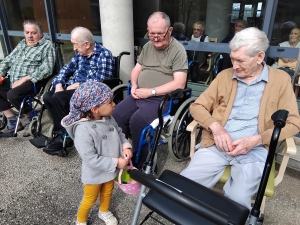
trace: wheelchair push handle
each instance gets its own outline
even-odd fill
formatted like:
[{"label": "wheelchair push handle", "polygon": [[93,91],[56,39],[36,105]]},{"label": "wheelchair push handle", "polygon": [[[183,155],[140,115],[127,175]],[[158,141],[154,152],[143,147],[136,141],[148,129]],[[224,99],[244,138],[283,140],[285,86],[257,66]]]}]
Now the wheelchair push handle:
[{"label": "wheelchair push handle", "polygon": [[275,112],[271,117],[271,118],[274,122],[274,126],[277,127],[283,128],[285,126],[287,117],[288,117],[289,113],[287,110],[279,110]]},{"label": "wheelchair push handle", "polygon": [[256,218],[254,220],[260,215],[260,209],[264,194],[266,188],[270,173],[275,154],[276,149],[281,130],[286,124],[286,121],[289,114],[289,112],[285,110],[279,110],[272,114],[271,118],[274,122],[274,127],[270,142],[269,150],[263,172],[260,184],[258,190],[254,205],[252,209],[251,208],[250,219],[251,225],[252,223],[252,218]]},{"label": "wheelchair push handle", "polygon": [[191,93],[192,92],[191,88],[186,88],[184,89],[177,89],[165,95],[164,98],[168,98],[166,99],[169,100],[173,98],[179,98],[183,96],[184,94],[186,95]]},{"label": "wheelchair push handle", "polygon": [[120,53],[119,56],[120,57],[122,57],[124,55],[130,55],[130,52],[126,51],[124,51]]}]

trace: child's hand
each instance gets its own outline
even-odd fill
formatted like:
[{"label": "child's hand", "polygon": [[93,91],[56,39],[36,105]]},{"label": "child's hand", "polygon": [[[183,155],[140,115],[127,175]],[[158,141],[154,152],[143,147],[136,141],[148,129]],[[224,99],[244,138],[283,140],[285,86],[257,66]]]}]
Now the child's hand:
[{"label": "child's hand", "polygon": [[131,149],[127,148],[128,149],[124,149],[123,152],[123,157],[129,159],[131,159],[133,155],[132,156],[132,152]]},{"label": "child's hand", "polygon": [[120,158],[118,160],[117,168],[122,169],[126,168],[126,167],[128,163],[128,159]]}]

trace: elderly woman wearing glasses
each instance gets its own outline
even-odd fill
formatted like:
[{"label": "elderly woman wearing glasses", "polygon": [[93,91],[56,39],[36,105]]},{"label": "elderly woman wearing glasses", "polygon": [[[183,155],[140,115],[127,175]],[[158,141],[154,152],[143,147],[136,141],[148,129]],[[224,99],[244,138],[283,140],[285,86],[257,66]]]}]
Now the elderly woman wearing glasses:
[{"label": "elderly woman wearing glasses", "polygon": [[[137,150],[141,132],[148,125],[157,117],[157,110],[161,100],[164,95],[179,88],[183,89],[186,83],[188,66],[186,52],[183,46],[174,38],[171,35],[173,29],[170,25],[170,19],[164,12],[154,12],[149,18],[147,23],[148,35],[150,41],[144,45],[143,49],[137,60],[137,62],[131,73],[131,95],[126,97],[123,101],[116,106],[112,115],[115,119],[125,135],[128,136],[130,130],[132,138],[132,149],[134,154],[133,161],[135,161],[135,154]],[[138,164],[134,165],[139,169],[142,168],[148,154],[148,146],[144,145],[142,149]]]}]

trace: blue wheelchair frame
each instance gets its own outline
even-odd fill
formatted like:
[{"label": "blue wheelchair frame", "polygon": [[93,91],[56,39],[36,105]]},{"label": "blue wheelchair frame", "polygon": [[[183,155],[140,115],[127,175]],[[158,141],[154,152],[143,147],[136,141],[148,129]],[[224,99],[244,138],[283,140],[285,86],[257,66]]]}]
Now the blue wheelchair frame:
[{"label": "blue wheelchair frame", "polygon": [[[180,113],[179,110],[180,105],[182,105],[186,100],[190,100],[187,103],[186,107],[193,101],[197,98],[192,98],[192,92],[190,88],[187,88],[183,90],[182,91],[185,101],[180,101],[181,97],[175,97],[170,99],[168,104],[168,108],[167,110],[163,115],[163,117],[170,115],[175,117],[175,113]],[[154,144],[154,137],[156,130],[157,132],[157,127],[153,128],[150,124],[143,129],[140,138],[137,151],[136,152],[135,163],[138,163],[141,153],[142,146],[146,144],[149,144],[149,151],[152,152]],[[188,124],[184,125],[185,124],[180,123],[179,134],[181,134],[185,131]],[[157,146],[160,146],[169,142],[166,140],[166,138],[162,138],[164,139],[159,140]],[[130,94],[131,85],[130,81],[127,85],[127,89],[126,93],[128,97]],[[174,155],[174,153],[172,153],[173,158],[177,161],[186,160],[189,156],[185,158],[179,158]],[[164,126],[165,131],[167,130],[166,126],[171,126],[172,122],[174,122],[174,120],[169,122],[167,121],[165,124],[165,128]],[[174,113],[174,107],[178,104],[179,104],[176,111]],[[113,91],[119,90],[114,88]],[[173,138],[169,136],[170,140]],[[125,88],[124,84],[122,88]],[[174,135],[172,131],[172,136]],[[189,138],[187,136],[188,140],[189,142]]]},{"label": "blue wheelchair frame", "polygon": [[[30,129],[32,134],[35,135],[41,130],[41,120],[43,113],[45,109],[44,105],[39,98],[40,98],[45,91],[46,85],[40,89],[38,93],[37,90],[37,88],[35,83],[33,83],[33,90],[34,90],[33,94],[26,95],[23,99],[21,103],[20,108],[17,119],[17,123],[13,134],[11,135],[14,137],[18,136],[17,135],[17,131],[18,125],[22,116],[23,112],[23,107],[26,101],[32,110],[30,112],[30,117],[33,118],[33,121],[38,121],[36,122],[38,123],[34,124],[34,128]],[[36,109],[37,105],[41,105],[41,109]],[[36,104],[33,108],[33,102],[36,102]],[[52,76],[51,75],[48,79],[50,78],[50,80]]]}]

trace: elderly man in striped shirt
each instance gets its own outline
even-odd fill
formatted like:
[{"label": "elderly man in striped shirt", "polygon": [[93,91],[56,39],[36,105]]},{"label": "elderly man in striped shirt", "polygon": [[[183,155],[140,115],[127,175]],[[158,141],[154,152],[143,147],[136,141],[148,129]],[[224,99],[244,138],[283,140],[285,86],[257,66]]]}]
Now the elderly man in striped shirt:
[{"label": "elderly man in striped shirt", "polygon": [[[45,106],[50,113],[53,119],[54,128],[53,130],[56,137],[49,141],[47,143],[43,151],[52,155],[56,155],[58,151],[62,150],[63,146],[63,139],[62,134],[64,133],[64,129],[61,125],[61,119],[69,113],[69,102],[76,88],[78,88],[80,84],[88,80],[102,81],[105,79],[109,79],[113,78],[114,72],[114,58],[111,52],[99,44],[95,42],[92,33],[87,28],[81,27],[76,27],[71,32],[71,41],[73,45],[73,49],[77,52],[73,57],[68,65],[65,65],[60,71],[57,77],[51,82],[55,89],[45,94],[43,98]],[[66,147],[70,147],[73,146],[73,141],[69,138],[66,143]]]},{"label": "elderly man in striped shirt", "polygon": [[[10,137],[16,127],[17,119],[11,108],[12,104],[19,111],[22,100],[26,95],[34,93],[33,83],[36,83],[38,89],[44,86],[47,80],[44,80],[52,74],[55,62],[55,50],[51,41],[44,39],[41,25],[36,21],[32,20],[28,20],[23,23],[25,39],[22,40],[16,47],[0,64],[0,77],[5,78],[0,86],[0,110],[8,119],[8,125],[0,131],[0,137]],[[23,136],[29,136],[28,129],[31,120],[30,113],[31,107],[25,103],[23,110],[23,112],[26,118],[26,124],[25,129],[21,122],[18,126],[18,131],[24,129]]]}]

